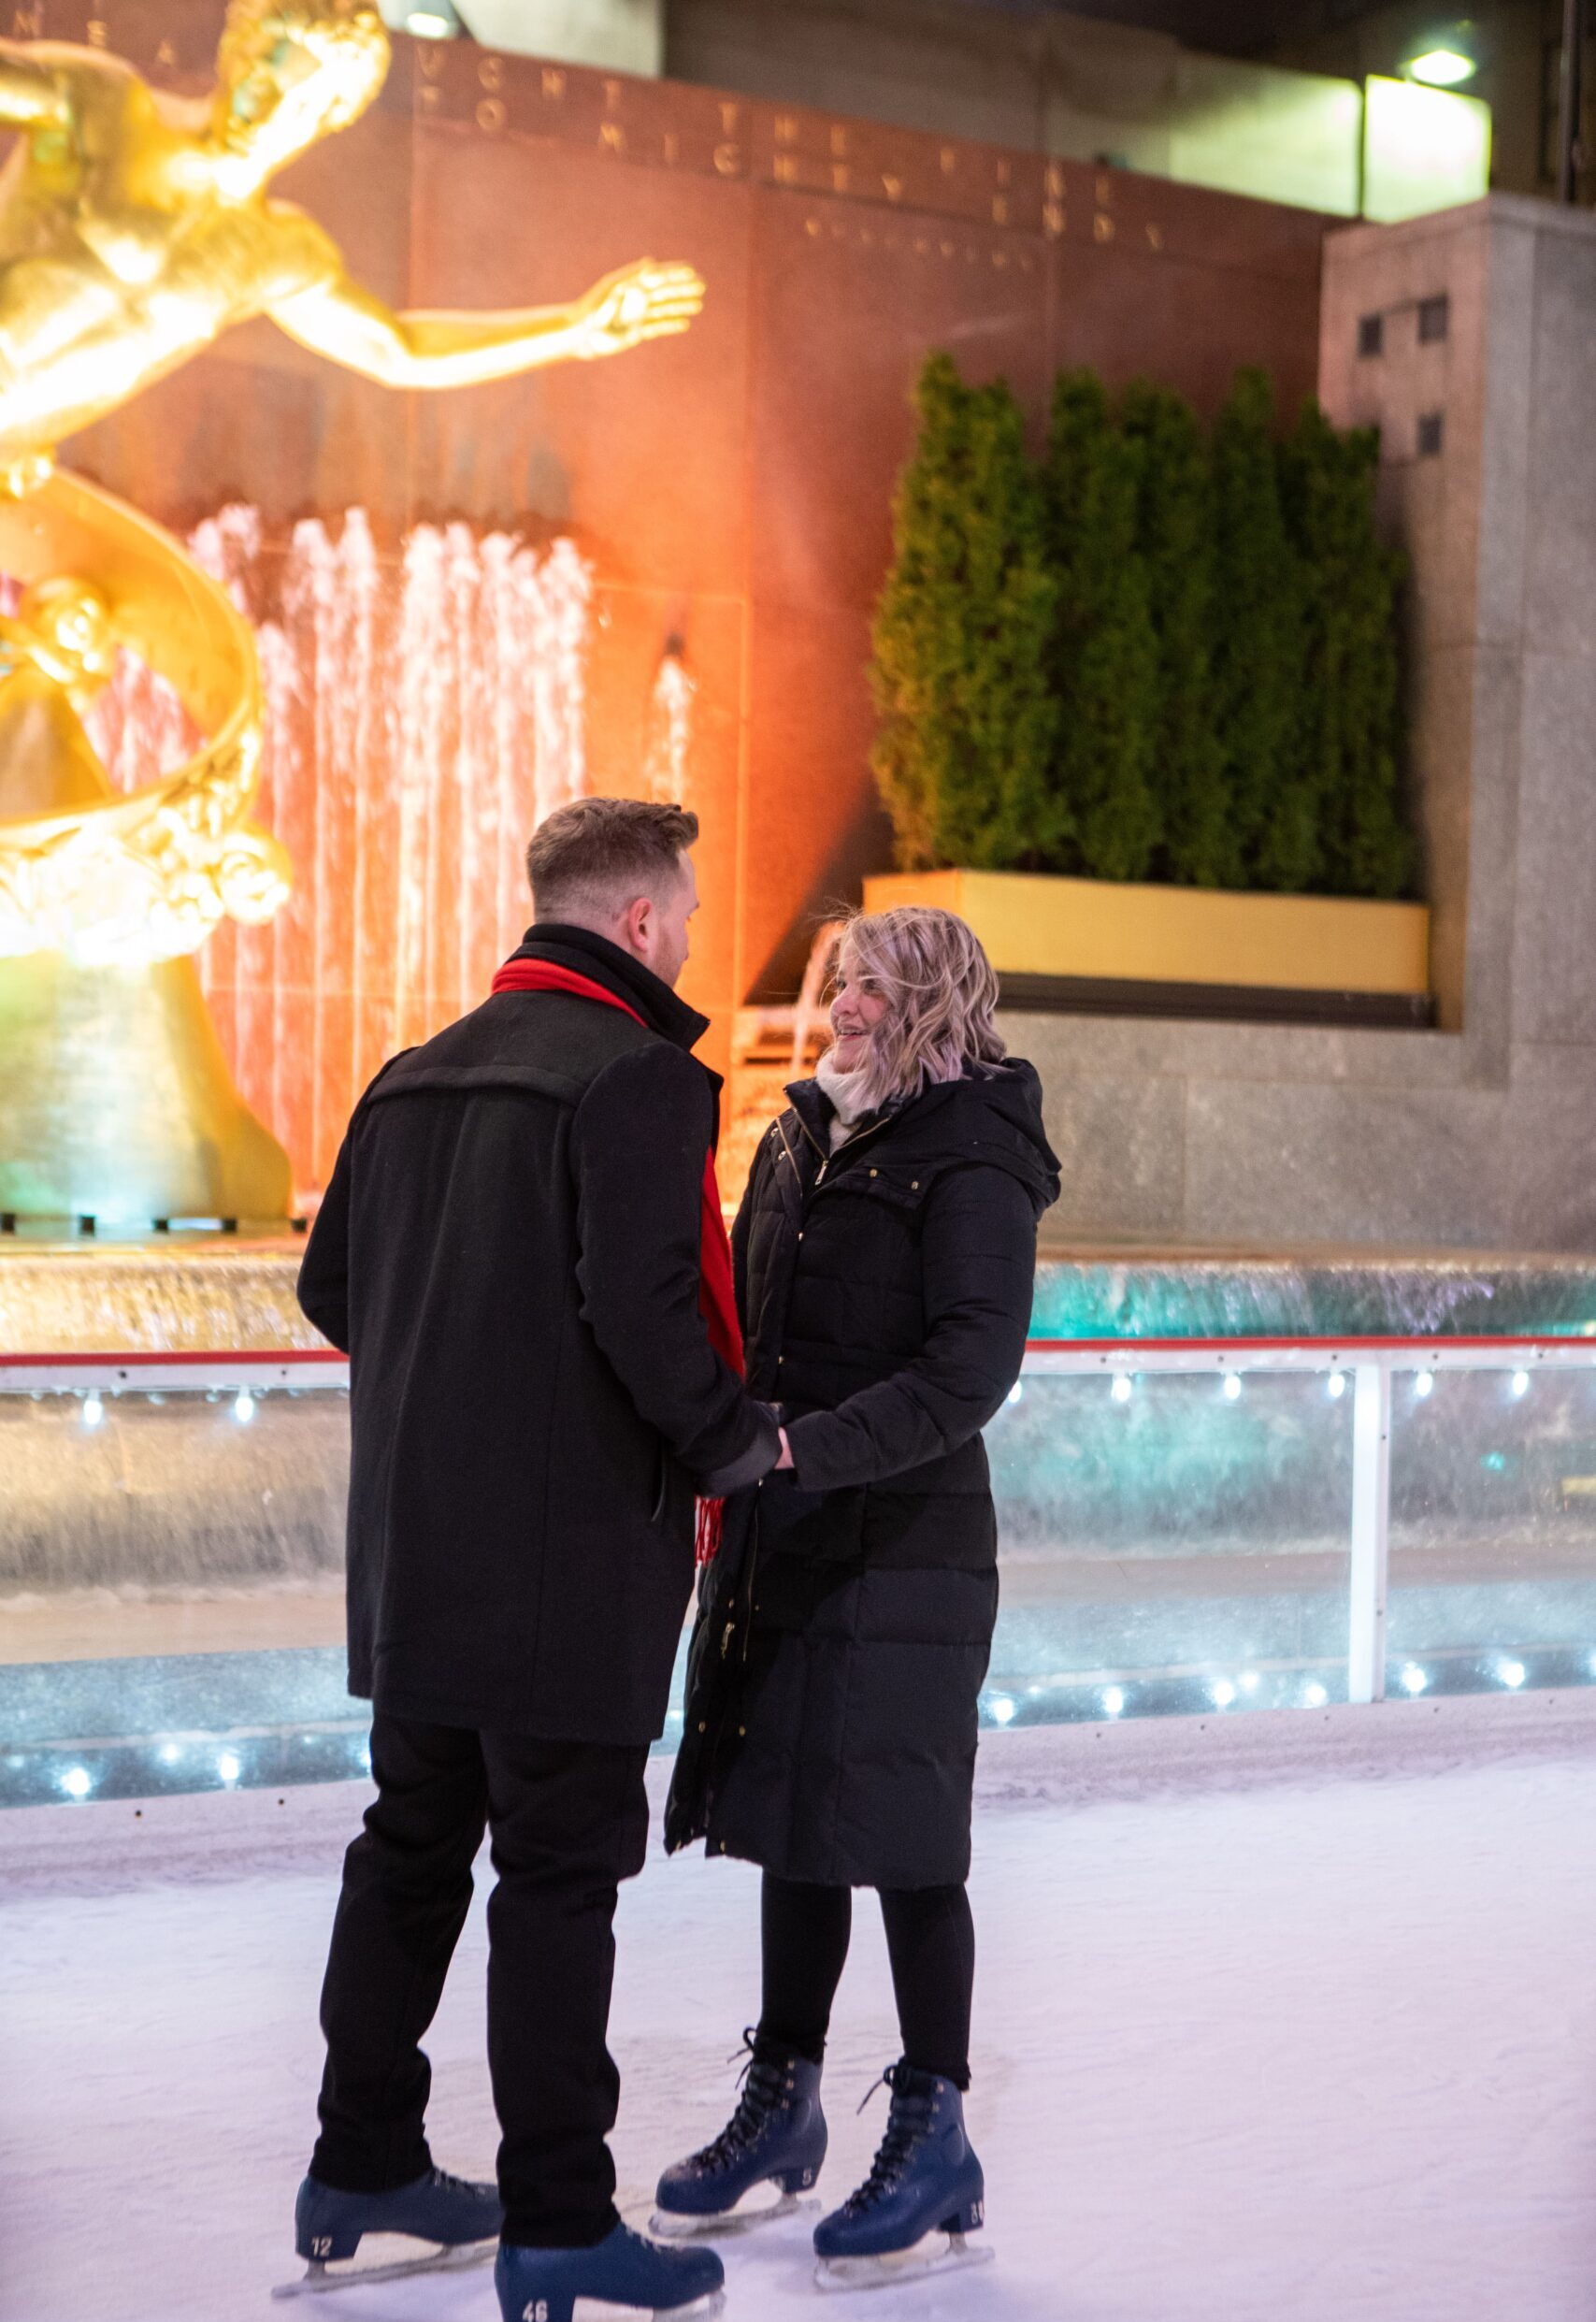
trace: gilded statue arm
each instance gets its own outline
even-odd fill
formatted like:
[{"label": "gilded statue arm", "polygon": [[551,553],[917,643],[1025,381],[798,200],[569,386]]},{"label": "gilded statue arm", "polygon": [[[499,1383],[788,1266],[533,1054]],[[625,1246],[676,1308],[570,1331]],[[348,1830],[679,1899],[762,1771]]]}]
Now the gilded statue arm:
[{"label": "gilded statue arm", "polygon": [[66,123],[69,112],[68,100],[51,75],[28,57],[25,46],[0,40],[0,128],[23,128]]},{"label": "gilded statue arm", "polygon": [[504,378],[536,368],[622,353],[644,341],[683,332],[702,305],[704,285],[692,267],[644,261],[608,276],[570,306],[477,313],[433,311],[396,312],[341,275],[321,286],[272,302],[266,311],[291,338],[367,378],[395,388],[444,389]]}]

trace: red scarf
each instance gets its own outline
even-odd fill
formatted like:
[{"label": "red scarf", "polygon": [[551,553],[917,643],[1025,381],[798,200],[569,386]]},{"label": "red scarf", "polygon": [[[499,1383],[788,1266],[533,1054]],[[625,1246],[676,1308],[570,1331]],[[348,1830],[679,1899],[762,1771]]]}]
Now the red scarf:
[{"label": "red scarf", "polygon": [[[701,1196],[699,1305],[712,1348],[739,1377],[744,1374],[744,1349],[735,1297],[733,1263],[720,1197],[713,1150],[706,1152]],[[620,1010],[648,1027],[640,1012],[597,981],[549,961],[512,958],[495,975],[491,988],[495,996],[505,991],[559,991],[595,1001]],[[699,1498],[697,1532],[697,1561],[704,1565],[712,1559],[720,1545],[723,1501]]]}]

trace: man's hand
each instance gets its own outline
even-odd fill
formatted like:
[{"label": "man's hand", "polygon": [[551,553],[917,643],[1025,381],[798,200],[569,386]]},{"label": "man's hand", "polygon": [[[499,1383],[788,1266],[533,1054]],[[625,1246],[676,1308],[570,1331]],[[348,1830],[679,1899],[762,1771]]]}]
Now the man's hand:
[{"label": "man's hand", "polygon": [[682,264],[659,264],[646,260],[627,267],[603,279],[578,302],[574,329],[580,359],[594,359],[627,351],[644,341],[685,331],[703,305],[706,285],[692,266]]},{"label": "man's hand", "polygon": [[785,1427],[780,1427],[778,1431],[781,1449],[781,1454],[776,1464],[775,1472],[789,1471],[794,1468],[794,1461]]}]

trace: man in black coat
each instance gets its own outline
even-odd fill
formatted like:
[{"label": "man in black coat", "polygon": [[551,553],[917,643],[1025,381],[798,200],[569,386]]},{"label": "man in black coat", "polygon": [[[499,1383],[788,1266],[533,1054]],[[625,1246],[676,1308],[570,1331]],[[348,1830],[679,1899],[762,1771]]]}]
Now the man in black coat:
[{"label": "man in black coat", "polygon": [[296,2217],[301,2255],[324,2261],[384,2227],[462,2243],[500,2229],[493,2188],[465,2186],[433,2170],[423,2125],[430,2071],[421,2049],[472,1893],[471,1866],[487,1826],[498,1882],[489,1906],[488,2030],[505,2243],[540,2251],[592,2249],[619,2230],[610,2150],[619,2079],[606,2047],[617,1882],[641,1868],[646,1834],[645,1758],[665,1720],[669,1678],[693,1581],[696,1494],[724,1495],[775,1464],[779,1432],[705,1320],[703,1260],[721,1223],[709,1214],[720,1083],[690,1052],[708,1026],[672,990],[687,956],[697,819],[673,807],[588,798],[548,817],[527,851],[536,924],[482,1007],[381,1071],[357,1106],[307,1250],[298,1290],[305,1313],[351,1359],[352,1458],[348,1524],[350,1691],[373,1701],[372,1769],[379,1796],[347,1857],[321,2009],[328,2050],[316,2146]]}]

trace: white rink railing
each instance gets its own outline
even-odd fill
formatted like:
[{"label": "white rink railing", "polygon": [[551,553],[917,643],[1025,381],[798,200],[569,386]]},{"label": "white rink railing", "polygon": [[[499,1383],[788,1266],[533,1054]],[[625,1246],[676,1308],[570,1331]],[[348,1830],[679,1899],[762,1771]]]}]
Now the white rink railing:
[{"label": "white rink railing", "polygon": [[1388,1337],[1337,1340],[1302,1338],[1029,1341],[1024,1365],[1026,1376],[1102,1376],[1119,1394],[1136,1376],[1169,1373],[1239,1380],[1248,1373],[1305,1374],[1349,1381],[1354,1394],[1348,1678],[1348,1702],[1368,1705],[1385,1699],[1390,1516],[1390,1452],[1393,1377],[1453,1371],[1485,1371],[1509,1375],[1521,1392],[1536,1372],[1567,1369],[1596,1373],[1596,1337],[1503,1336],[1499,1337]]},{"label": "white rink railing", "polygon": [[[1129,1340],[1035,1338],[1028,1343],[1024,1377],[1102,1377],[1116,1398],[1129,1398],[1136,1377],[1165,1374],[1215,1377],[1238,1394],[1248,1373],[1324,1376],[1332,1395],[1349,1390],[1354,1400],[1348,1647],[1348,1700],[1367,1704],[1385,1698],[1390,1512],[1390,1457],[1393,1378],[1480,1370],[1509,1376],[1521,1393],[1536,1373],[1569,1369],[1596,1373],[1596,1338],[1516,1335],[1496,1337],[1260,1338]],[[229,1396],[244,1421],[262,1393],[348,1392],[349,1363],[329,1349],[235,1352],[11,1354],[0,1357],[0,1396],[74,1395],[83,1402],[88,1423],[97,1424],[108,1398],[171,1394]]]},{"label": "white rink railing", "polygon": [[66,1393],[80,1396],[175,1392],[213,1393],[280,1391],[346,1390],[349,1382],[349,1361],[331,1349],[208,1351],[22,1353],[0,1355],[0,1395],[29,1396]]}]

